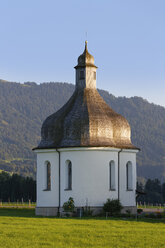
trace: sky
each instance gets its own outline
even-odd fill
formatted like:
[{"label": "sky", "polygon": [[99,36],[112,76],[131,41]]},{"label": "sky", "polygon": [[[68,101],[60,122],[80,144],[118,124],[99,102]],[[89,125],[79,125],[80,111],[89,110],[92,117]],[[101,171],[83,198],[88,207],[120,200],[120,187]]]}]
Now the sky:
[{"label": "sky", "polygon": [[26,1],[20,0],[0,0],[0,78],[5,80],[23,83],[29,81],[38,83],[47,82],[66,82],[75,84],[75,71],[73,67],[77,64],[77,58],[83,52],[85,40],[88,39],[88,49],[95,59],[95,63],[98,67],[97,76],[97,87],[108,91],[115,96],[139,96],[153,103],[165,106],[165,0],[159,0],[68,0],[30,0]]}]

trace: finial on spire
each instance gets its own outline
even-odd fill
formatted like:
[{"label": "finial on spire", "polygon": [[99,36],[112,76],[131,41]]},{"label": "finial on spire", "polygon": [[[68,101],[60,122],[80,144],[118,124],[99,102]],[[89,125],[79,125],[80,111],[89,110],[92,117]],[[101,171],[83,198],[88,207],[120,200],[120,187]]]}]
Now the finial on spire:
[{"label": "finial on spire", "polygon": [[88,41],[86,39],[85,44],[85,50],[87,50],[87,45]]}]

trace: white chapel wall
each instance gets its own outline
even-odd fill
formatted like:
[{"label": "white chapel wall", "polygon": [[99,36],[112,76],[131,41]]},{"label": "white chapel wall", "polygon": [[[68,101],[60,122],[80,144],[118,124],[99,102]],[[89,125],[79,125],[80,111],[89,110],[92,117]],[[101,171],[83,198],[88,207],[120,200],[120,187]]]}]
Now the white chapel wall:
[{"label": "white chapel wall", "polygon": [[[39,152],[37,155],[37,207],[58,207],[59,201],[59,156],[57,152]],[[51,164],[51,190],[49,191],[45,190],[46,183],[46,176],[45,161],[49,161]]]},{"label": "white chapel wall", "polygon": [[[135,198],[136,194],[136,155],[137,151],[136,150],[132,151],[134,150],[128,151],[130,150],[126,150],[120,153],[120,176],[119,174],[120,182],[120,200],[123,206],[136,206],[136,202]],[[130,161],[132,165],[132,190],[128,190],[127,187],[127,173],[126,166],[128,162],[129,161]]]},{"label": "white chapel wall", "polygon": [[[107,198],[111,198],[116,199],[118,196],[117,188],[118,182],[117,184],[118,174],[117,167],[118,159],[118,155],[117,151],[92,151],[87,149],[83,151],[65,151],[61,152],[61,207],[64,202],[68,200],[69,197],[73,197],[76,206],[86,206],[86,204],[89,206],[102,206],[106,202]],[[65,190],[65,162],[69,159],[72,163],[72,190]],[[110,191],[109,186],[109,163],[112,159],[115,163],[116,167],[116,179],[115,177],[116,185],[116,191]]]},{"label": "white chapel wall", "polygon": [[[105,203],[108,198],[114,199],[118,199],[118,151],[121,149],[102,148],[104,149],[97,148],[93,149],[89,148],[81,149],[60,149],[61,159],[61,207],[65,201],[68,201],[69,197],[74,197],[75,205],[79,207],[88,205],[92,207],[96,206],[100,207]],[[48,152],[40,151],[37,155],[37,207],[59,207],[59,155],[56,151]],[[120,172],[119,176],[120,180],[120,200],[123,206],[135,206],[136,174],[136,151],[126,150],[120,153]],[[66,163],[69,159],[72,163],[72,190],[66,190]],[[45,182],[46,178],[45,161],[49,161],[51,164],[51,191],[45,191]],[[133,191],[127,190],[126,165],[129,160],[132,164],[132,173],[133,175],[132,179]],[[114,161],[115,165],[115,190],[110,190],[110,180],[109,165],[110,161]]]}]

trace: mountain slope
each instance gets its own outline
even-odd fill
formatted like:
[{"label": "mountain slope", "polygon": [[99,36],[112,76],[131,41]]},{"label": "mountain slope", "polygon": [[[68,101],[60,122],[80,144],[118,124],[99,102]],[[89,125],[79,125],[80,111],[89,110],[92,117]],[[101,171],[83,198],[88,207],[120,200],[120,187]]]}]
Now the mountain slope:
[{"label": "mountain slope", "polygon": [[[35,154],[30,150],[37,145],[40,139],[40,133],[42,122],[46,117],[59,109],[70,97],[74,90],[74,86],[66,83],[45,83],[38,85],[34,83],[26,83],[22,84],[0,80],[0,169],[17,172],[23,175],[34,175],[36,170]],[[134,97],[130,98],[122,97],[117,98],[105,91],[101,90],[99,92],[108,104],[117,112],[126,117],[130,124],[132,129],[132,140],[135,145],[141,148],[141,152],[137,155],[138,171],[138,176],[153,178],[157,177],[162,180],[165,180],[165,108],[160,106],[148,103],[147,101],[139,97]]]}]

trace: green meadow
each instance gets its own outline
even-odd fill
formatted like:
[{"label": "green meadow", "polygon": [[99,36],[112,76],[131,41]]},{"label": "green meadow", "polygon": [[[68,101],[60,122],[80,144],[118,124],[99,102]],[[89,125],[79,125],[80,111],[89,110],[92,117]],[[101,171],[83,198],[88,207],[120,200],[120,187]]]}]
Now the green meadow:
[{"label": "green meadow", "polygon": [[156,248],[165,247],[165,221],[161,220],[131,220],[110,218],[106,220],[105,218],[86,218],[82,219],[74,218],[59,218],[37,217],[34,214],[34,209],[0,209],[0,247],[4,248],[9,247],[17,248],[18,247],[44,248],[51,247],[56,248],[61,248],[65,247],[70,248],[74,247],[79,248],[83,247],[86,248],[90,247],[101,248],[107,247],[124,248],[138,247],[139,248],[149,248],[153,247]]}]

